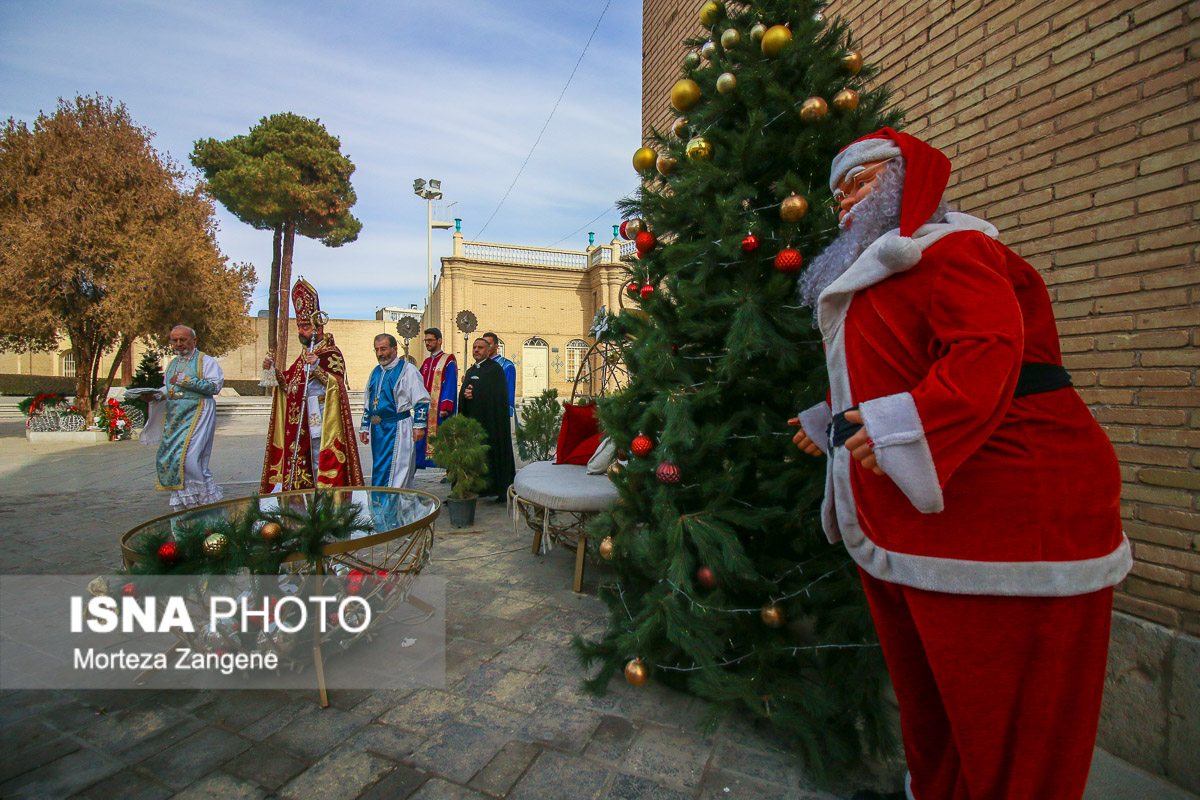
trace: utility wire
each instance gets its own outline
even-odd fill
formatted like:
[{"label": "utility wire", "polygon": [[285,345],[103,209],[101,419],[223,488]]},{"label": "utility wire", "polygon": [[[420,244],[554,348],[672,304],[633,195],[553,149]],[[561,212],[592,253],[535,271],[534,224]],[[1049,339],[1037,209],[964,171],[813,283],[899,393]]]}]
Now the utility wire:
[{"label": "utility wire", "polygon": [[609,212],[614,207],[610,205],[596,216],[571,233],[563,237],[550,245],[548,246],[552,248],[581,232],[593,223]]},{"label": "utility wire", "polygon": [[608,0],[574,67],[539,134],[515,177],[489,218],[474,239],[479,241],[515,186],[555,113],[594,37],[612,1]]}]

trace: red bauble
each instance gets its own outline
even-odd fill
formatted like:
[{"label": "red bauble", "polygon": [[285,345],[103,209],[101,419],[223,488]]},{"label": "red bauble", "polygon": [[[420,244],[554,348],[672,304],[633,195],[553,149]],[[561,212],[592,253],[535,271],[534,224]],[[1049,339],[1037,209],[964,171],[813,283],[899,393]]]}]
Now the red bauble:
[{"label": "red bauble", "polygon": [[138,595],[136,585],[132,582],[131,582],[124,585],[121,591],[124,596],[133,597],[137,597]]},{"label": "red bauble", "polygon": [[680,483],[681,475],[679,468],[672,462],[668,461],[664,461],[656,468],[656,476],[659,481],[665,485],[676,485]]},{"label": "red bauble", "polygon": [[640,290],[640,285],[636,282],[630,282],[627,286],[627,290],[630,295],[635,297],[639,294]]},{"label": "red bauble", "polygon": [[644,457],[650,454],[654,447],[653,441],[646,435],[639,434],[632,442],[631,449],[634,455],[640,457]]},{"label": "red bauble", "polygon": [[359,570],[352,570],[347,574],[346,585],[346,589],[349,594],[356,595],[360,593],[362,589],[365,577],[365,573]]},{"label": "red bauble", "polygon": [[655,247],[657,243],[657,239],[655,235],[648,231],[642,231],[636,235],[635,244],[640,255],[644,255],[652,251]]},{"label": "red bauble", "polygon": [[161,545],[157,552],[158,559],[162,562],[168,565],[174,564],[178,558],[178,550],[175,543],[169,541]]},{"label": "red bauble", "polygon": [[800,270],[803,262],[801,255],[796,249],[788,247],[782,250],[775,256],[774,265],[777,270],[784,273],[791,273]]},{"label": "red bauble", "polygon": [[703,587],[707,589],[715,589],[718,585],[718,581],[714,573],[707,565],[699,567],[696,575],[698,583]]},{"label": "red bauble", "polygon": [[653,285],[647,284],[641,287],[640,292],[642,299],[647,299],[654,293],[655,289]]},{"label": "red bauble", "polygon": [[759,241],[758,237],[752,234],[748,234],[742,241],[741,246],[742,251],[746,253],[751,253],[757,250],[759,246]]}]

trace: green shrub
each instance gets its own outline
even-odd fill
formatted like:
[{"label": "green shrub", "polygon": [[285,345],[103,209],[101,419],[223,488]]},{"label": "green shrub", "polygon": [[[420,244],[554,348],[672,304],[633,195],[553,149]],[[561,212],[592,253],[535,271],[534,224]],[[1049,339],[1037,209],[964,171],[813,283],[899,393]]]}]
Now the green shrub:
[{"label": "green shrub", "polygon": [[450,497],[460,499],[476,496],[478,491],[487,485],[485,478],[488,471],[486,456],[489,447],[486,443],[486,434],[482,425],[476,420],[457,413],[438,424],[437,434],[430,439],[434,446],[436,463],[445,469],[451,488]]}]

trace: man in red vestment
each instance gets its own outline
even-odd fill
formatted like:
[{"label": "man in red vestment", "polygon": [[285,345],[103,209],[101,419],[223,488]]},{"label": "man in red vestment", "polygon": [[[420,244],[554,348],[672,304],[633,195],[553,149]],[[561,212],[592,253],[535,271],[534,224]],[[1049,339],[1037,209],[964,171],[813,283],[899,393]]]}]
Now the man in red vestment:
[{"label": "man in red vestment", "polygon": [[[276,369],[276,385],[260,488],[263,493],[317,487],[362,486],[363,479],[345,382],[345,362],[331,335],[324,332],[327,315],[319,309],[319,299],[315,289],[301,277],[293,287],[292,296],[300,342],[304,349],[286,372]],[[263,361],[263,369],[271,369],[275,362],[269,357]]]},{"label": "man in red vestment", "polygon": [[430,356],[425,359],[420,369],[425,388],[430,394],[427,435],[423,441],[416,443],[416,465],[418,469],[436,468],[434,446],[430,441],[436,434],[438,425],[457,411],[457,374],[455,356],[442,350],[443,336],[438,328],[429,328],[424,331],[424,344]]},{"label": "man in red vestment", "polygon": [[829,400],[798,415],[797,446],[814,455],[829,454],[822,520],[830,541],[842,540],[859,569],[899,702],[909,777],[903,795],[918,800],[1077,800],[1082,795],[1092,757],[1105,671],[1113,587],[1129,571],[1132,559],[1119,514],[1120,477],[1114,450],[1063,371],[1049,296],[1037,271],[997,240],[997,228],[980,219],[948,211],[942,199],[951,167],[945,155],[913,137],[886,128],[849,145],[834,159],[831,180],[843,233],[807,269],[800,283],[802,299],[816,308],[830,379]]}]

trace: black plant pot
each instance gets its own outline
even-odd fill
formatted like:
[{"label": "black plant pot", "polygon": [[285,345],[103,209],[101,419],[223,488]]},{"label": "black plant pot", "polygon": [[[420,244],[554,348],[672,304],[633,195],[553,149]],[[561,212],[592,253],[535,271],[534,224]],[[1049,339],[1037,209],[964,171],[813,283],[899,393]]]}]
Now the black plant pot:
[{"label": "black plant pot", "polygon": [[477,497],[469,498],[447,498],[445,503],[448,507],[451,524],[457,528],[461,528],[473,525],[476,507]]}]

